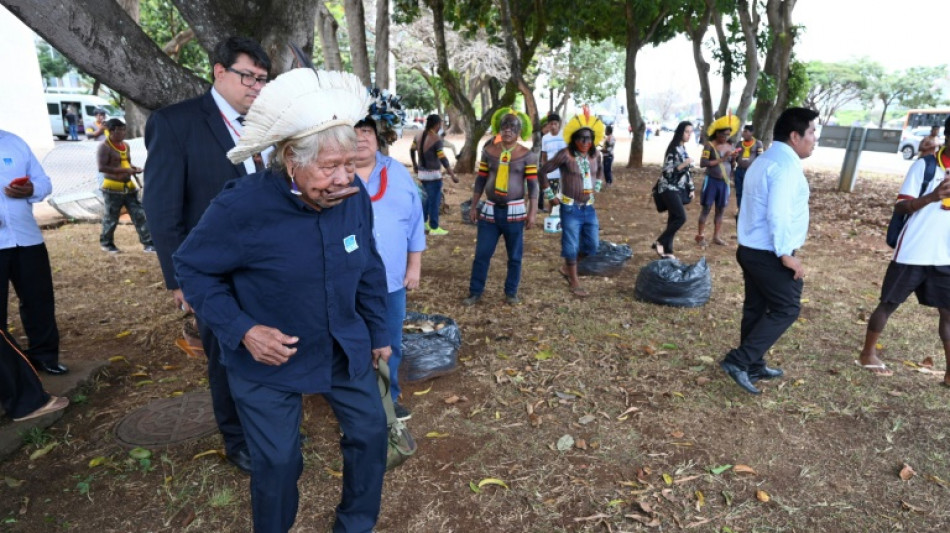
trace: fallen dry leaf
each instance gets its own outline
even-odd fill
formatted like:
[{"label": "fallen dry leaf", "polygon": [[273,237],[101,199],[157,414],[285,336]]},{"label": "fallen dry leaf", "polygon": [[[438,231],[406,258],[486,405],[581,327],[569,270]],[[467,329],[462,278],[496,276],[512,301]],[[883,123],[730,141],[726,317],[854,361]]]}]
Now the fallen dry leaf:
[{"label": "fallen dry leaf", "polygon": [[919,507],[913,505],[903,500],[901,500],[901,504],[903,509],[905,510],[917,512],[923,512],[923,509]]},{"label": "fallen dry leaf", "polygon": [[685,436],[684,432],[677,430],[675,431],[674,431],[670,434],[673,438],[677,439],[681,439]]},{"label": "fallen dry leaf", "polygon": [[422,391],[417,391],[413,392],[413,395],[417,396],[421,396],[426,394],[430,392],[432,390],[432,386],[430,386],[430,387]]},{"label": "fallen dry leaf", "polygon": [[920,364],[920,366],[928,368],[933,368],[934,364],[934,362],[933,357],[929,356],[928,355]]},{"label": "fallen dry leaf", "polygon": [[766,491],[762,490],[757,490],[756,494],[756,498],[760,501],[764,503],[769,502],[771,498],[770,496]]},{"label": "fallen dry leaf", "polygon": [[500,486],[506,489],[510,488],[503,480],[496,478],[485,478],[480,481],[476,486],[480,489],[487,485],[493,485]]},{"label": "fallen dry leaf", "polygon": [[905,463],[904,463],[902,468],[899,473],[899,477],[906,482],[916,475],[916,473],[912,467]]},{"label": "fallen dry leaf", "polygon": [[756,471],[747,465],[742,464],[738,464],[733,467],[733,472],[741,474],[746,474],[757,475]]}]

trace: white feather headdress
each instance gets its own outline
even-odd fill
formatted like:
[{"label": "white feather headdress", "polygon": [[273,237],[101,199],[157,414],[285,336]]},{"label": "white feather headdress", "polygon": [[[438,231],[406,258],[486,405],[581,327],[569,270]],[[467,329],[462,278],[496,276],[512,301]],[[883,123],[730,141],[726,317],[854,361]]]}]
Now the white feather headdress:
[{"label": "white feather headdress", "polygon": [[342,125],[351,127],[364,117],[371,98],[357,76],[349,73],[298,68],[289,71],[279,76],[265,86],[250,108],[245,118],[243,133],[236,146],[228,152],[228,158],[236,164],[283,140],[301,138],[334,126]]}]

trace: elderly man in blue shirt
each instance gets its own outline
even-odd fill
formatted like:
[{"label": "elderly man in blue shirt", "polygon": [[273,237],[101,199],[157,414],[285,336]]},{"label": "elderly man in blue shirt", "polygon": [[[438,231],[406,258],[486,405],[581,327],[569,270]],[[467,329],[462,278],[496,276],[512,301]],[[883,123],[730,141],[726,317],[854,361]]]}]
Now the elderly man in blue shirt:
[{"label": "elderly man in blue shirt", "polygon": [[340,443],[343,459],[343,487],[333,532],[371,532],[378,517],[386,463],[388,427],[373,367],[385,363],[391,353],[386,325],[386,273],[374,240],[371,200],[358,179],[354,184],[356,136],[352,125],[366,112],[368,93],[355,75],[295,68],[264,87],[246,116],[244,134],[227,156],[233,162],[242,161],[277,141],[269,169],[228,183],[174,255],[177,280],[199,319],[210,325],[221,345],[223,362],[248,443],[251,459],[251,495],[255,533],[287,532],[294,524],[299,498],[297,482],[303,468],[299,429],[302,418],[302,394],[321,393],[333,409],[343,434]]},{"label": "elderly man in blue shirt", "polygon": [[376,246],[385,266],[388,287],[387,320],[392,354],[389,360],[391,383],[391,393],[397,418],[404,421],[412,417],[410,411],[398,401],[400,390],[398,379],[398,368],[402,358],[401,348],[403,323],[405,318],[407,291],[418,289],[421,275],[421,256],[426,247],[422,206],[417,187],[405,166],[380,152],[378,147],[386,141],[381,139],[380,125],[368,115],[354,126],[358,139],[357,147],[356,172],[370,196],[372,203]]},{"label": "elderly man in blue shirt", "polygon": [[17,135],[0,129],[0,185],[3,189],[0,195],[0,327],[6,332],[9,286],[12,285],[19,299],[19,313],[29,344],[25,352],[33,366],[51,375],[63,375],[69,370],[59,362],[60,339],[55,316],[54,290],[49,257],[42,233],[33,215],[33,204],[40,202],[52,192],[51,181],[26,143]]},{"label": "elderly man in blue shirt", "polygon": [[806,241],[809,218],[809,187],[800,161],[810,156],[816,144],[815,123],[818,113],[806,108],[788,108],[779,116],[773,131],[774,142],[771,147],[752,163],[745,176],[743,202],[747,206],[739,212],[737,259],[743,273],[745,294],[739,346],[728,353],[720,366],[738,385],[751,394],[761,394],[754,382],[762,379],[773,379],[783,375],[782,369],[768,367],[763,356],[799,316],[804,269],[795,253]]}]

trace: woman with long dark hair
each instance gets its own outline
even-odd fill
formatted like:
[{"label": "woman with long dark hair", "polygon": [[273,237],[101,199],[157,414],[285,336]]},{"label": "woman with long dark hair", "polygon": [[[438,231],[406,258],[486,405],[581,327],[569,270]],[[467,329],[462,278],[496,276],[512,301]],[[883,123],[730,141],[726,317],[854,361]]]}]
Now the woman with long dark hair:
[{"label": "woman with long dark hair", "polygon": [[[426,195],[423,208],[426,232],[431,235],[444,235],[449,232],[439,226],[439,210],[441,206],[443,178],[440,167],[444,167],[455,184],[459,182],[444,153],[442,140],[439,134],[442,124],[442,118],[436,114],[432,114],[427,117],[424,131],[413,142],[410,149],[410,155],[414,171],[421,182]],[[419,156],[418,161],[416,157],[417,151]]]},{"label": "woman with long dark hair", "polygon": [[694,186],[690,172],[692,161],[686,150],[686,143],[693,138],[693,125],[688,121],[682,121],[678,125],[672,138],[666,150],[662,172],[657,184],[657,189],[667,209],[668,215],[667,225],[665,230],[652,245],[661,258],[676,258],[673,254],[673,242],[675,234],[686,223],[686,215],[684,205],[684,194],[690,201],[694,196]]}]

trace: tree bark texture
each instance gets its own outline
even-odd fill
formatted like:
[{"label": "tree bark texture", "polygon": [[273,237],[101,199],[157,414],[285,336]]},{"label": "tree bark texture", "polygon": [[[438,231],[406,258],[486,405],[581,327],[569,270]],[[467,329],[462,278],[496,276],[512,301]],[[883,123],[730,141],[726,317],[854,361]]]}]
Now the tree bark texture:
[{"label": "tree bark texture", "polygon": [[375,43],[375,77],[376,86],[382,89],[388,89],[390,84],[389,76],[390,62],[390,0],[376,0],[377,5]]},{"label": "tree bark texture", "polygon": [[126,97],[149,109],[155,109],[201,93],[208,85],[171,59],[149,38],[115,0],[88,0],[81,2],[50,2],[46,0],[0,0],[7,9],[81,69]]},{"label": "tree bark texture", "polygon": [[353,73],[358,76],[364,85],[368,87],[372,85],[371,75],[366,42],[365,15],[362,0],[344,0],[344,10],[348,33]]},{"label": "tree bark texture", "polygon": [[729,102],[731,98],[731,90],[732,80],[734,73],[734,58],[728,42],[723,25],[722,15],[714,4],[714,0],[706,0],[707,9],[711,12],[713,25],[716,31],[718,44],[722,60],[722,79],[723,83],[720,97],[720,101],[717,110],[717,116],[723,116],[727,114]]},{"label": "tree bark texture", "polygon": [[322,53],[324,60],[323,68],[327,70],[342,71],[342,59],[339,46],[338,34],[339,24],[330,12],[323,1],[319,0],[317,3],[316,26],[320,37]]},{"label": "tree bark texture", "polygon": [[[688,15],[685,22],[685,28],[691,42],[694,60],[700,85],[700,93],[704,124],[708,125],[712,123],[713,119],[712,98],[709,78],[710,64],[704,59],[702,47],[712,14],[711,7],[707,1],[703,13],[697,18]],[[705,137],[705,130],[700,135]]]},{"label": "tree bark texture", "polygon": [[788,97],[788,83],[790,59],[795,38],[795,29],[792,22],[792,12],[797,0],[767,0],[766,13],[772,42],[767,52],[763,72],[770,80],[770,90],[764,91],[760,90],[753,116],[754,126],[764,143],[770,144],[773,137],[773,129],[778,117],[787,105]]},{"label": "tree bark texture", "polygon": [[[756,7],[756,2],[751,3],[747,0],[739,0],[737,10],[744,39],[745,45],[745,85],[741,94],[736,113],[741,122],[745,124],[757,86],[760,68],[758,57],[757,38],[757,33],[760,21],[760,17]],[[760,137],[762,132],[756,131],[756,136]]]},{"label": "tree bark texture", "polygon": [[[145,124],[148,118],[149,114],[148,110],[132,101],[127,99],[124,106],[127,131],[127,138],[134,138],[144,136]],[[140,20],[140,7],[139,0],[119,0],[119,3],[122,8],[137,24]]]},{"label": "tree bark texture", "polygon": [[626,0],[625,5],[625,25],[626,29],[625,40],[625,80],[628,112],[632,133],[630,154],[627,166],[631,168],[639,168],[643,166],[644,136],[646,127],[637,102],[636,74],[636,61],[639,50],[645,45],[651,41],[659,26],[668,16],[668,7],[661,7],[653,20],[644,20],[637,15],[637,5],[640,0]]}]

